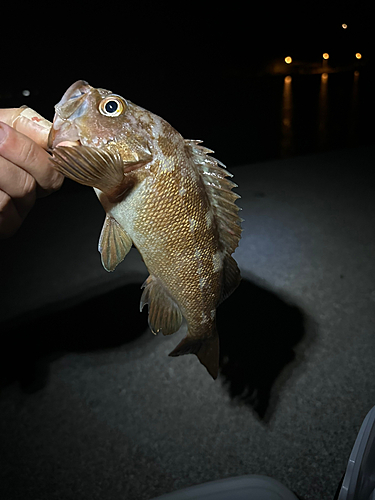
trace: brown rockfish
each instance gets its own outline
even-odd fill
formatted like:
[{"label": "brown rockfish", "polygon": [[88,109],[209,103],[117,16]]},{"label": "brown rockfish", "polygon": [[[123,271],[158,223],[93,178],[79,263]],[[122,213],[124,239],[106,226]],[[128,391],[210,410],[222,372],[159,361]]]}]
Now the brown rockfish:
[{"label": "brown rockfish", "polygon": [[56,112],[49,140],[49,145],[55,167],[66,176],[82,184],[93,187],[107,214],[98,244],[104,269],[111,272],[124,259],[133,244],[141,254],[150,274],[144,284],[140,307],[148,303],[148,322],[153,333],[172,334],[179,329],[184,317],[188,327],[187,335],[170,354],[172,357],[194,352],[213,378],[217,378],[219,357],[219,342],[216,327],[216,307],[239,285],[240,275],[236,262],[231,256],[238,244],[241,234],[241,221],[235,201],[240,197],[231,190],[237,185],[225,178],[232,176],[221,163],[209,155],[212,151],[200,145],[201,141],[186,140],[162,118],[105,89],[91,87],[87,82],[78,81],[69,88],[55,107]]}]

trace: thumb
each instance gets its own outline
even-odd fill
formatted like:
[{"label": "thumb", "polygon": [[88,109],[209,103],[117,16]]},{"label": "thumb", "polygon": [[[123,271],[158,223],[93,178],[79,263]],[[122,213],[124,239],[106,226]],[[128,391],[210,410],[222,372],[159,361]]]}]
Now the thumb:
[{"label": "thumb", "polygon": [[52,125],[52,123],[47,120],[34,110],[26,106],[18,108],[14,108],[0,109],[0,121],[1,121],[11,126],[19,132],[27,136],[43,148],[47,150],[47,144],[49,132]]}]

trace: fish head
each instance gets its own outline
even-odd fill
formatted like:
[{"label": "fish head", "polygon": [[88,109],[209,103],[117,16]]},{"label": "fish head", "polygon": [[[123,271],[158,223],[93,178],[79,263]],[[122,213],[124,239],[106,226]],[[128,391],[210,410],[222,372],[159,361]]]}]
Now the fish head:
[{"label": "fish head", "polygon": [[69,87],[55,107],[55,115],[49,137],[48,146],[52,149],[59,145],[81,145],[99,148],[115,146],[125,162],[141,162],[150,161],[152,154],[151,149],[152,139],[142,125],[139,115],[139,107],[106,89],[92,87],[86,81],[80,80]]}]

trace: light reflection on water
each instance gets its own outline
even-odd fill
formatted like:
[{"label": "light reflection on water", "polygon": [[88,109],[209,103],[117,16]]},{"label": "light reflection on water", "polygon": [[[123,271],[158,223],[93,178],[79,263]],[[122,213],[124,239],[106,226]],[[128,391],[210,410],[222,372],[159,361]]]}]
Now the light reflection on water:
[{"label": "light reflection on water", "polygon": [[293,126],[292,128],[293,120],[293,112],[292,89],[292,77],[289,75],[284,78],[282,104],[281,130],[280,149],[280,153],[282,157],[293,152]]},{"label": "light reflection on water", "polygon": [[[218,73],[214,79],[202,79],[179,80],[168,85],[165,80],[157,87],[138,88],[133,81],[114,83],[113,88],[134,102],[162,116],[184,136],[202,139],[208,147],[213,148],[221,161],[228,165],[244,165],[260,161],[368,144],[374,144],[375,138],[370,124],[375,110],[373,86],[374,77],[372,68],[367,67],[360,70],[319,74],[267,75],[257,76],[239,72]],[[52,121],[53,107],[66,89],[54,89],[53,94],[42,87],[31,87],[25,81],[22,87],[4,89],[0,82],[0,107],[15,107],[25,103]]]},{"label": "light reflection on water", "polygon": [[307,77],[298,78],[289,76],[284,77],[281,110],[280,156],[284,157],[311,151],[303,151],[307,149],[319,151],[326,150],[333,146],[353,146],[361,143],[361,129],[364,124],[360,122],[360,115],[364,113],[360,108],[359,90],[360,72],[357,70],[352,73],[337,75],[325,73],[320,74],[319,90],[316,86],[318,75],[314,75],[315,83]]},{"label": "light reflection on water", "polygon": [[327,120],[328,116],[327,109],[327,102],[328,94],[327,96],[328,86],[328,81],[329,77],[328,73],[322,73],[321,76],[319,95],[318,121],[318,145],[319,149],[326,145],[327,139]]}]

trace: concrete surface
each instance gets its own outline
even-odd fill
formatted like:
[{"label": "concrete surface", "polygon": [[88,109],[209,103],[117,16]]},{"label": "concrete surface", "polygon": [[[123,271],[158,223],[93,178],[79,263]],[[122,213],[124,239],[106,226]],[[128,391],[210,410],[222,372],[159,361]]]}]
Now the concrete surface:
[{"label": "concrete surface", "polygon": [[121,266],[111,275],[102,270],[96,246],[104,216],[92,190],[68,184],[57,194],[38,201],[26,224],[14,238],[0,243],[0,273],[2,293],[0,317],[2,335],[0,413],[0,498],[13,499],[146,499],[202,482],[247,474],[265,474],[280,481],[302,499],[332,499],[341,478],[362,420],[375,402],[374,374],[375,370],[375,189],[372,177],[375,161],[375,147],[366,147],[231,168],[240,192],[244,233],[235,255],[244,277],[239,289],[219,308],[218,321],[221,343],[221,374],[215,383],[193,355],[170,359],[167,355],[184,334],[183,330],[170,337],[154,337],[148,329],[146,312],[139,314],[140,287],[148,273],[134,248]]}]

